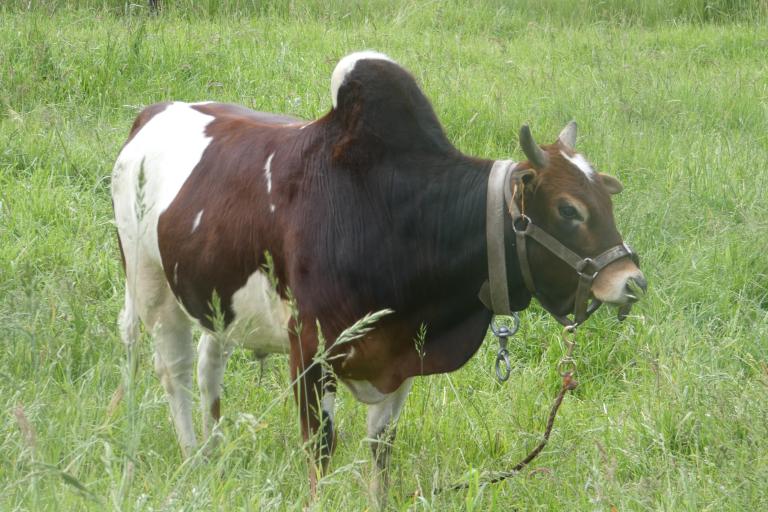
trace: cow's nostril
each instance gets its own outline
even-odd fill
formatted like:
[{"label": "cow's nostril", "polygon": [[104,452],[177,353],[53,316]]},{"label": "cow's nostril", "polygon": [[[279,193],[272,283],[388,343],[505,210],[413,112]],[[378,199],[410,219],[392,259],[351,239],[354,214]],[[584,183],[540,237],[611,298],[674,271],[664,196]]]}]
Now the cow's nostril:
[{"label": "cow's nostril", "polygon": [[647,290],[647,280],[641,275],[628,279],[626,286],[626,290],[628,294],[633,296],[635,295],[635,291],[638,287],[644,294]]}]

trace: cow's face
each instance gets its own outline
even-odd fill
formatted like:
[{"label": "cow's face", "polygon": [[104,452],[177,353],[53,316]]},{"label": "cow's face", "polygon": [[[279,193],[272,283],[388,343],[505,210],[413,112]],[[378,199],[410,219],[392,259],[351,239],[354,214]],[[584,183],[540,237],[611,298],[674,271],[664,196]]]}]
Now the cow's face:
[{"label": "cow's face", "polygon": [[[611,197],[622,190],[622,185],[616,178],[597,172],[583,155],[575,151],[576,123],[569,123],[554,144],[540,147],[535,143],[526,127],[521,131],[521,144],[529,160],[528,164],[535,171],[524,181],[525,213],[537,225],[582,257],[595,257],[610,248],[622,243],[622,238],[615,225]],[[575,270],[534,240],[528,239],[529,263],[540,298],[550,310],[561,315],[572,312],[578,279]],[[647,281],[639,268],[628,256],[611,263],[600,271],[593,283],[591,291],[593,297],[607,304],[622,305],[637,301],[637,288],[645,290]]]}]

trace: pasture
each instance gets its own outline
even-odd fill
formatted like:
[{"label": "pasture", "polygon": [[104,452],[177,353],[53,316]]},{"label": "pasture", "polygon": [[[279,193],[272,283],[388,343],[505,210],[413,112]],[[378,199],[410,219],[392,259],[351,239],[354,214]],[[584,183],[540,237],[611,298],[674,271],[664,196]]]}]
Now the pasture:
[{"label": "pasture", "polygon": [[[271,356],[263,367],[244,351],[235,352],[224,379],[223,442],[214,458],[194,457],[183,464],[162,389],[152,370],[149,340],[141,344],[139,372],[120,403],[111,399],[127,371],[116,322],[123,298],[123,280],[109,195],[111,166],[139,109],[162,100],[218,100],[313,120],[330,109],[329,76],[340,56],[359,49],[376,49],[390,55],[416,76],[454,144],[467,155],[523,159],[516,133],[527,121],[541,143],[550,143],[570,118],[580,123],[578,148],[601,170],[621,178],[626,190],[614,200],[618,227],[640,255],[650,291],[623,324],[608,310],[599,311],[579,332],[577,352],[579,388],[565,400],[549,445],[532,467],[505,483],[481,486],[483,475],[512,466],[537,443],[559,380],[555,367],[563,352],[558,324],[536,305],[521,314],[522,329],[510,342],[514,373],[506,385],[497,384],[492,368],[497,346],[491,335],[466,366],[452,374],[417,379],[400,421],[391,468],[390,508],[399,510],[761,510],[768,508],[768,139],[768,7],[764,1],[575,2],[425,1],[190,2],[169,2],[159,15],[150,15],[144,5],[92,0],[7,1],[0,5],[0,452],[0,510],[303,510],[307,497],[306,464],[285,357]],[[340,390],[336,419],[340,441],[329,473],[321,481],[316,510],[362,510],[368,507],[366,488],[371,468],[364,407]],[[471,483],[468,490],[433,495],[433,490],[458,480]]]}]

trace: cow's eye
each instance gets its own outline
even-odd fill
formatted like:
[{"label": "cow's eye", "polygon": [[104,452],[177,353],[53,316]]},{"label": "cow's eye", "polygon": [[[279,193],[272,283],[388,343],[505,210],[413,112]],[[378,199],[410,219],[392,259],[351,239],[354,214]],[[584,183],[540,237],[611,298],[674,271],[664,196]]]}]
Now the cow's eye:
[{"label": "cow's eye", "polygon": [[577,220],[581,218],[581,217],[578,211],[574,206],[568,205],[564,205],[559,207],[559,212],[562,217],[569,220]]}]

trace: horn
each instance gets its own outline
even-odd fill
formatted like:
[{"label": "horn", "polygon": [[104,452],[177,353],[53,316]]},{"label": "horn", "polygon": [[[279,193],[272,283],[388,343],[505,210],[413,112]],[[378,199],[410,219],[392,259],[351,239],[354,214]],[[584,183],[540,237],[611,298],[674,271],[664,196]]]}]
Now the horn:
[{"label": "horn", "polygon": [[529,128],[527,124],[525,124],[521,127],[520,134],[520,143],[524,153],[526,156],[536,169],[541,169],[547,167],[547,156],[536,143],[532,136]]},{"label": "horn", "polygon": [[567,124],[560,133],[558,137],[558,140],[569,149],[573,149],[575,148],[577,133],[577,124],[574,120],[567,123]]}]

